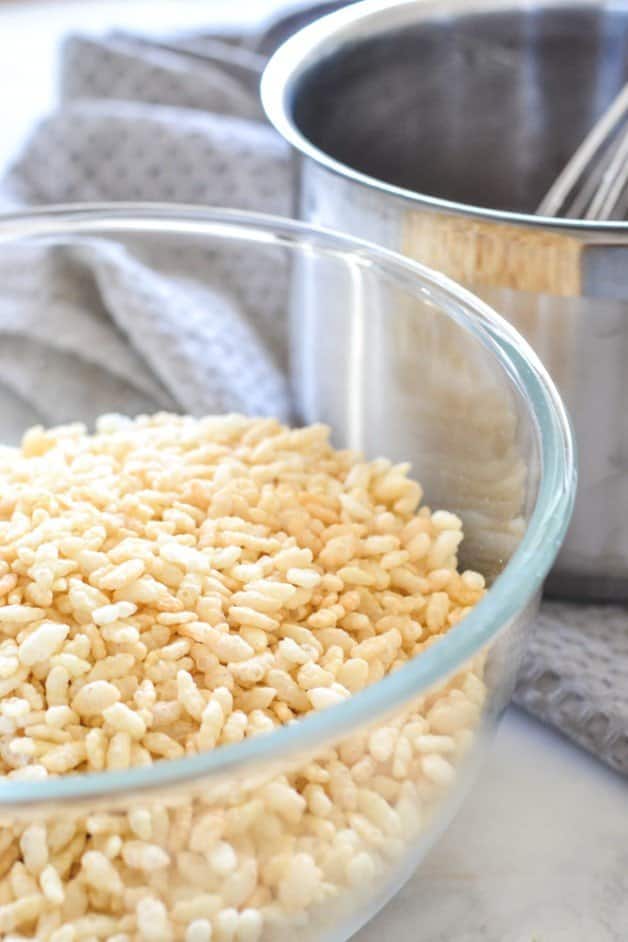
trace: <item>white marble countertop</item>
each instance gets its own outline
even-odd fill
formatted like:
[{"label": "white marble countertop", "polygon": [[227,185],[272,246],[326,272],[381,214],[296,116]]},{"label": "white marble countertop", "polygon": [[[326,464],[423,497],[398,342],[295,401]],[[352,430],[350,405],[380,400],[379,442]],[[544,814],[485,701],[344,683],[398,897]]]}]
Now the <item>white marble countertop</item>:
[{"label": "white marble countertop", "polygon": [[[628,942],[628,788],[627,783],[557,736],[513,708],[507,713],[480,779],[456,820],[404,890],[355,938],[356,942],[554,942]],[[278,0],[145,0],[12,0],[0,1],[0,168],[10,159],[33,120],[53,105],[55,52],[60,37],[71,28],[96,32],[115,26],[157,32],[208,25],[208,21],[260,16],[277,6]]]},{"label": "white marble countertop", "polygon": [[409,883],[368,926],[355,936],[355,942],[381,942],[384,938],[400,942],[625,942],[628,938],[628,788],[624,780],[514,707],[507,712],[480,778],[451,826]]}]

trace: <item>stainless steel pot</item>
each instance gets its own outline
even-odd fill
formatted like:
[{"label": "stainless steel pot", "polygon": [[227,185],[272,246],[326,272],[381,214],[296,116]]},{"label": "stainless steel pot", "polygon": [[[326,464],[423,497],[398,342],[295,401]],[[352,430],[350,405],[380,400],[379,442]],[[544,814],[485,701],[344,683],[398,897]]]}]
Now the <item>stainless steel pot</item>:
[{"label": "stainless steel pot", "polygon": [[[580,455],[580,489],[572,525],[547,587],[553,593],[571,597],[628,600],[628,223],[597,223],[543,219],[532,215],[542,196],[596,118],[628,79],[628,4],[590,0],[562,2],[451,0],[365,0],[317,21],[289,39],[271,59],[262,81],[262,98],[271,122],[300,153],[297,212],[305,220],[356,234],[398,250],[463,282],[511,321],[531,342],[558,383],[573,418]],[[296,395],[306,418],[350,416],[356,393],[338,365],[360,357],[359,350],[382,341],[380,336],[337,336],[334,360],[330,359],[337,313],[330,302],[328,323],[318,322],[316,332],[297,331]],[[321,361],[337,367],[319,382]]]}]

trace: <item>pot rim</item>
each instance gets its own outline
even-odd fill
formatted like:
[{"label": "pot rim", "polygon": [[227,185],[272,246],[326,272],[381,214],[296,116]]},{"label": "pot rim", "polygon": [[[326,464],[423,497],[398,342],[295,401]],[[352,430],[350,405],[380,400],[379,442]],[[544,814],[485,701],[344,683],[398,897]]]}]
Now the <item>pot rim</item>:
[{"label": "pot rim", "polygon": [[276,130],[301,154],[335,174],[361,186],[414,204],[419,207],[501,223],[546,229],[550,227],[576,235],[597,234],[628,236],[628,221],[571,219],[492,209],[436,197],[389,183],[361,172],[335,158],[315,145],[300,131],[293,118],[293,106],[299,81],[310,67],[323,61],[346,46],[397,28],[437,19],[445,19],[461,14],[535,10],[550,7],[607,9],[610,5],[603,0],[491,0],[363,0],[328,14],[306,26],[283,43],[270,59],[263,73],[260,88],[261,99],[267,117]]}]

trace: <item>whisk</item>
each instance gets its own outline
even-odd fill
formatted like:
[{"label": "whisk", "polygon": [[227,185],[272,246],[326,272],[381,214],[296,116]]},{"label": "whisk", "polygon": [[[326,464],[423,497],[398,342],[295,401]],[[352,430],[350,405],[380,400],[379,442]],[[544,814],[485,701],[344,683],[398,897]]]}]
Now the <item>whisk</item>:
[{"label": "whisk", "polygon": [[628,82],[583,141],[549,190],[536,211],[537,215],[594,220],[624,220],[628,212]]}]

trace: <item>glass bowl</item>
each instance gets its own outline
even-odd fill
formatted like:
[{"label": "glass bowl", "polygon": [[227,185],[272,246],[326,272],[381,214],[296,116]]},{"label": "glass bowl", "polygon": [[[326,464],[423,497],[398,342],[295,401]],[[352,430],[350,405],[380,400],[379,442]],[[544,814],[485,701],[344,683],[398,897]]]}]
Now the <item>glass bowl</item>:
[{"label": "glass bowl", "polygon": [[[473,611],[415,659],[342,703],[271,732],[205,753],[133,768],[28,781],[5,777],[0,782],[0,929],[4,937],[70,942],[81,939],[137,942],[253,942],[257,939],[347,939],[392,896],[448,825],[467,790],[514,684],[527,627],[566,529],[574,497],[575,463],[569,424],[555,388],[532,350],[496,313],[444,277],[373,245],[299,223],[230,211],[120,204],[116,206],[59,207],[0,219],[2,306],[14,312],[14,332],[3,338],[18,366],[3,373],[2,441],[15,441],[32,421],[92,421],[99,412],[138,412],[160,406],[163,390],[182,411],[193,411],[185,384],[173,385],[169,360],[143,325],[166,307],[190,343],[206,342],[207,362],[215,365],[216,350],[199,325],[205,316],[215,328],[216,344],[225,343],[215,319],[230,305],[240,319],[264,326],[263,363],[249,363],[255,410],[291,409],[293,420],[329,422],[335,444],[412,463],[412,474],[423,483],[427,504],[459,513],[465,529],[459,564],[482,572],[490,588]],[[112,382],[85,325],[133,349],[138,372],[149,368],[158,393],[118,372]],[[15,346],[26,311],[40,357],[20,359]],[[293,399],[288,401],[281,371],[287,358],[289,333]],[[85,862],[92,851],[109,861],[96,880]],[[51,865],[61,879],[62,893],[51,887]],[[134,855],[123,850],[133,840]]]}]

